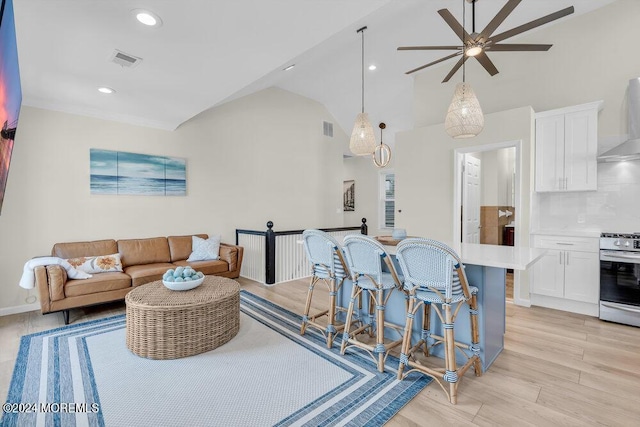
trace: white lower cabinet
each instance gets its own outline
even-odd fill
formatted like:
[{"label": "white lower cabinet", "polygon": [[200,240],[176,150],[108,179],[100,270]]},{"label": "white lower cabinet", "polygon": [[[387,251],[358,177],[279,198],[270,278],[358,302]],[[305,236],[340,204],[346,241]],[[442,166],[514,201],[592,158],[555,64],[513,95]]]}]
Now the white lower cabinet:
[{"label": "white lower cabinet", "polygon": [[597,304],[599,301],[599,274],[600,270],[599,257],[599,253],[594,253],[574,251],[565,251],[565,264],[564,297],[573,300]]},{"label": "white lower cabinet", "polygon": [[534,264],[532,271],[531,296],[532,304],[563,310],[593,315],[597,315],[599,296],[599,242],[597,238],[535,235],[533,240],[535,247],[547,249],[547,253]]}]

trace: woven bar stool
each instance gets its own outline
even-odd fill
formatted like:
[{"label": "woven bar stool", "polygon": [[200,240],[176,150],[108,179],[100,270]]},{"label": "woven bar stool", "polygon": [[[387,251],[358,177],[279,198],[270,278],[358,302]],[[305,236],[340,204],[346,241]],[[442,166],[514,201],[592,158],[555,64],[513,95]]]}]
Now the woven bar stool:
[{"label": "woven bar stool", "polygon": [[[390,257],[379,242],[369,237],[360,235],[351,235],[344,238],[344,248],[347,262],[353,278],[353,285],[341,347],[341,354],[345,354],[346,349],[353,346],[363,349],[369,354],[377,365],[378,371],[384,372],[384,366],[389,350],[402,344],[402,338],[387,344],[385,342],[385,327],[395,330],[402,337],[402,327],[385,321],[385,306],[393,290],[402,290],[402,283],[397,274]],[[361,325],[353,330],[351,321],[356,301],[363,293],[369,296],[369,322],[363,321]],[[370,337],[375,337],[375,345],[366,344],[358,339],[357,335],[367,331]],[[389,269],[389,273],[382,272],[382,265],[383,259]],[[372,311],[375,307],[375,317]]]},{"label": "woven bar stool", "polygon": [[[300,334],[305,334],[306,328],[310,326],[320,330],[326,338],[327,348],[331,348],[336,334],[344,329],[344,324],[335,326],[337,312],[347,312],[336,304],[337,294],[349,276],[348,269],[345,263],[341,247],[335,239],[325,232],[318,230],[304,230],[303,235],[303,241],[308,260],[312,265],[312,274],[303,315]],[[326,284],[329,292],[329,308],[309,317],[313,294],[316,284],[321,281]],[[326,326],[318,322],[318,318],[327,316]]]},{"label": "woven bar stool", "polygon": [[[461,260],[453,250],[442,243],[433,240],[417,238],[408,238],[398,244],[396,256],[404,276],[404,286],[409,295],[406,322],[398,372],[398,379],[403,380],[410,372],[419,371],[435,379],[445,392],[450,402],[456,405],[459,380],[472,365],[476,376],[482,376],[478,328],[477,287],[469,286]],[[463,304],[469,307],[472,343],[462,343],[455,341],[454,322]],[[429,356],[429,350],[438,345],[444,345],[445,370],[430,368],[420,363],[415,357],[415,352],[422,347],[425,356]],[[423,304],[425,308],[421,340],[412,347],[411,340],[414,316]],[[443,335],[436,335],[430,329],[429,318],[432,305],[443,326],[444,331]],[[456,360],[456,349],[467,358],[466,363],[458,368]],[[408,371],[403,373],[406,366]]]}]

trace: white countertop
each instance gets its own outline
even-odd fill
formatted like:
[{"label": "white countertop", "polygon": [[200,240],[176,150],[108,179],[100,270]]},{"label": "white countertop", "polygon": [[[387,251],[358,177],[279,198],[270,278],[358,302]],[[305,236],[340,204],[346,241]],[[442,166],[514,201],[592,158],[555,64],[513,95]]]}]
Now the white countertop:
[{"label": "white countertop", "polygon": [[[546,249],[542,249],[526,247],[514,246],[489,245],[485,244],[461,243],[454,245],[444,242],[458,253],[463,263],[490,267],[507,268],[517,270],[525,270],[545,254]],[[396,246],[385,245],[385,248],[389,254],[395,255]]]}]

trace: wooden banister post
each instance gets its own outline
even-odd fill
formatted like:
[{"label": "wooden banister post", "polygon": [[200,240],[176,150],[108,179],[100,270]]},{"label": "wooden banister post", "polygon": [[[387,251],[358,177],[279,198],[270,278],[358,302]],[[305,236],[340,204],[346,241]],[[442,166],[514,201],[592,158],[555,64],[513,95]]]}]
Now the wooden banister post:
[{"label": "wooden banister post", "polygon": [[275,265],[276,237],[274,231],[272,230],[273,226],[273,222],[268,220],[267,224],[268,230],[266,231],[265,240],[266,247],[265,248],[265,284],[275,284]]}]

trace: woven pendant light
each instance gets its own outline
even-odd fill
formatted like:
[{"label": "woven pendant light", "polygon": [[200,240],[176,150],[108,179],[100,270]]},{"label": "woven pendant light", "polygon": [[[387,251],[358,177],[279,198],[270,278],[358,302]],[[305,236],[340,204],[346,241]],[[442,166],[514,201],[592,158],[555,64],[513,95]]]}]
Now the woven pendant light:
[{"label": "woven pendant light", "polygon": [[445,119],[445,130],[452,138],[468,138],[476,136],[483,130],[484,122],[484,116],[478,100],[472,88],[468,83],[463,82],[457,84],[454,94]]},{"label": "woven pendant light", "polygon": [[350,150],[354,155],[363,156],[372,154],[376,148],[376,142],[373,128],[369,120],[368,115],[364,110],[364,31],[368,28],[365,26],[356,31],[362,34],[362,109],[356,118],[350,141]]},{"label": "woven pendant light", "polygon": [[[469,84],[465,82],[465,62],[468,56],[464,56],[462,60],[463,76],[463,82],[457,84],[454,94],[445,119],[445,131],[452,137],[457,139],[474,137],[480,133],[484,126],[484,116],[478,100],[473,90]],[[464,31],[465,21],[465,5],[463,0],[463,23],[462,28]],[[464,40],[464,32],[462,37]]]}]

